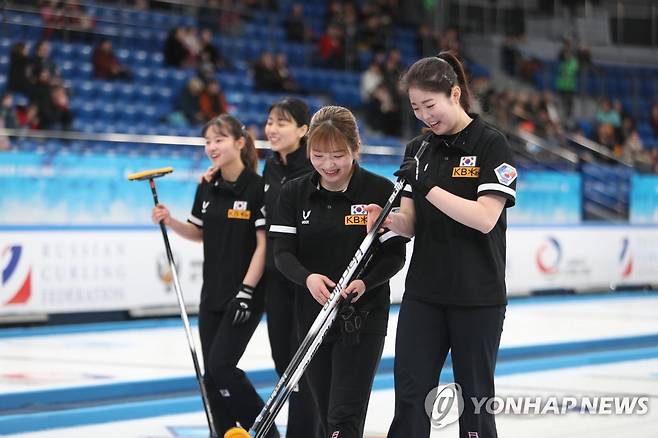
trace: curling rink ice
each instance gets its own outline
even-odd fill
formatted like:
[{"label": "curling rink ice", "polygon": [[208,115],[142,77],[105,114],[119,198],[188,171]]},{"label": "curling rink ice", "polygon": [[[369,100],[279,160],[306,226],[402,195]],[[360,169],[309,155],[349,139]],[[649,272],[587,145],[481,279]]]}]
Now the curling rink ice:
[{"label": "curling rink ice", "polygon": [[[0,329],[0,435],[16,437],[55,437],[82,438],[123,437],[127,438],[204,437],[208,434],[182,324],[178,318],[67,326]],[[577,406],[564,414],[551,412],[541,415],[499,414],[497,418],[499,437],[658,437],[658,292],[620,292],[612,294],[518,298],[509,299],[497,370],[497,397],[572,397],[580,402],[583,397],[647,397],[647,410],[644,414],[617,415],[580,413]],[[398,307],[393,305],[384,355],[375,382],[366,423],[366,437],[385,437],[393,412],[393,356]],[[241,363],[263,397],[267,397],[276,381],[267,338],[266,324],[262,321]],[[432,437],[458,437],[458,426],[454,424],[432,431]],[[447,363],[441,378],[442,383],[451,382],[452,374]],[[276,422],[285,431],[286,408]]]}]

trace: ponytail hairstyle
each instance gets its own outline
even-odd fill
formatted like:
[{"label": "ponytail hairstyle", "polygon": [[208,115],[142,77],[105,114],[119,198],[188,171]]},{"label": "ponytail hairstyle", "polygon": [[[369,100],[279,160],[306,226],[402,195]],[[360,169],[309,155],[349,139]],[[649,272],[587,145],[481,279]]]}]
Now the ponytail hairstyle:
[{"label": "ponytail hairstyle", "polygon": [[443,51],[435,57],[426,57],[415,62],[403,76],[401,80],[401,85],[404,90],[408,92],[409,88],[414,87],[427,91],[444,93],[450,98],[453,86],[459,86],[461,91],[460,98],[460,105],[464,111],[469,112],[471,94],[462,63],[449,51]]},{"label": "ponytail hairstyle", "polygon": [[222,114],[210,120],[202,129],[202,136],[205,136],[208,130],[212,128],[216,131],[224,135],[230,136],[237,140],[243,137],[245,140],[245,144],[240,153],[241,160],[244,166],[256,172],[258,171],[258,157],[254,140],[252,136],[237,118],[228,114]]}]

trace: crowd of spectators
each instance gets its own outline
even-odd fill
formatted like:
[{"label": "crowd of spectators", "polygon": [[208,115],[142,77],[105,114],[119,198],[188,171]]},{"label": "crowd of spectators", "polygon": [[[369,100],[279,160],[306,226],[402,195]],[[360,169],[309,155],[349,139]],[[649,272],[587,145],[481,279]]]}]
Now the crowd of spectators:
[{"label": "crowd of spectators", "polygon": [[85,9],[78,0],[39,0],[39,10],[44,29],[43,34],[44,38],[60,37],[64,34],[70,39],[88,42],[92,41],[94,37],[93,33],[96,23],[95,19],[85,11]]},{"label": "crowd of spectators", "polygon": [[10,52],[10,67],[8,73],[6,95],[7,102],[13,102],[13,93],[19,93],[26,96],[29,100],[29,105],[18,108],[12,110],[18,126],[42,129],[70,129],[74,117],[71,110],[67,90],[64,88],[60,70],[50,57],[50,43],[43,39],[35,45],[30,55],[29,46],[24,42],[18,42],[13,45]]},{"label": "crowd of spectators", "polygon": [[229,106],[227,102],[219,80],[214,78],[206,82],[197,76],[193,76],[179,92],[175,100],[173,111],[167,116],[167,120],[173,125],[178,126],[196,126],[207,122],[213,118],[229,111]]}]

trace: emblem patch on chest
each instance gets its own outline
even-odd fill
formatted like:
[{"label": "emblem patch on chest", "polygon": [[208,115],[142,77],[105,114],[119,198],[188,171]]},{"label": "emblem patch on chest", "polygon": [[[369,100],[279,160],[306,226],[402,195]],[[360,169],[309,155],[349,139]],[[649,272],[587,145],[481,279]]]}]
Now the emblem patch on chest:
[{"label": "emblem patch on chest", "polygon": [[474,167],[476,164],[476,156],[462,156],[464,157],[460,157],[460,162],[459,166],[462,167]]},{"label": "emblem patch on chest", "polygon": [[250,219],[251,214],[250,210],[246,209],[248,204],[247,201],[235,201],[232,209],[228,209],[227,217],[230,219],[239,219],[246,220]]},{"label": "emblem patch on chest", "polygon": [[351,206],[350,211],[350,215],[346,215],[344,218],[344,225],[348,226],[353,225],[367,225],[367,219],[366,204],[356,204]]}]

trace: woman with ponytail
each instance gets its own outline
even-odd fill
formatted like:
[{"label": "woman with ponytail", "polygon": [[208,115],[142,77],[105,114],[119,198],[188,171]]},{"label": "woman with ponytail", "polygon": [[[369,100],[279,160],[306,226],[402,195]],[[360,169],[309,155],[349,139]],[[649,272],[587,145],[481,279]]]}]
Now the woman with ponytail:
[{"label": "woman with ponytail", "polygon": [[[185,223],[173,218],[166,206],[160,204],[154,208],[152,218],[154,223],[164,222],[169,228],[186,239],[203,242],[204,257],[203,270],[203,283],[199,308],[199,330],[204,361],[204,380],[216,429],[220,436],[238,423],[247,429],[251,426],[264,404],[245,374],[237,365],[260,320],[263,310],[263,293],[260,281],[265,267],[266,227],[263,204],[264,184],[257,173],[258,161],[253,139],[235,117],[225,114],[212,119],[203,129],[202,134],[205,138],[205,151],[212,164],[199,183],[191,213]],[[279,437],[277,430],[273,427],[268,437]]]},{"label": "woman with ponytail", "polygon": [[[494,418],[480,403],[494,397],[494,372],[506,306],[505,263],[506,208],[515,204],[516,171],[508,143],[504,135],[469,111],[469,90],[461,63],[450,53],[444,52],[435,57],[424,58],[414,63],[402,78],[402,86],[407,91],[414,114],[430,129],[407,144],[404,162],[395,175],[404,177],[408,184],[403,191],[400,212],[390,214],[384,225],[394,232],[407,237],[416,236],[398,320],[395,357],[395,414],[387,438],[429,438],[431,422],[425,406],[432,408],[441,371],[450,350],[454,380],[464,400],[463,412],[459,420],[460,438],[489,438],[497,436]],[[413,159],[423,141],[430,142],[420,159]],[[381,208],[372,204],[368,209],[369,217],[376,217]]]}]

